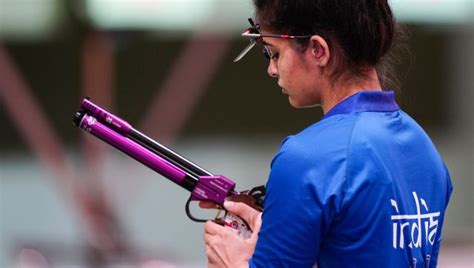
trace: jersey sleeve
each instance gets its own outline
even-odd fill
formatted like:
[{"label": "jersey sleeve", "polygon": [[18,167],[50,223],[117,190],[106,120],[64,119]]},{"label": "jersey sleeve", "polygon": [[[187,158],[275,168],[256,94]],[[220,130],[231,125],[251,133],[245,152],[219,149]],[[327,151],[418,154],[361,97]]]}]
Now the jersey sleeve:
[{"label": "jersey sleeve", "polygon": [[265,200],[265,207],[262,217],[262,225],[254,254],[250,262],[250,267],[311,267],[316,263],[320,248],[321,241],[342,204],[345,168],[345,162],[337,156],[327,156],[332,161],[323,161],[325,156],[314,155],[314,150],[308,150],[304,144],[299,144],[288,140],[272,162],[272,166],[267,186],[267,192]]}]

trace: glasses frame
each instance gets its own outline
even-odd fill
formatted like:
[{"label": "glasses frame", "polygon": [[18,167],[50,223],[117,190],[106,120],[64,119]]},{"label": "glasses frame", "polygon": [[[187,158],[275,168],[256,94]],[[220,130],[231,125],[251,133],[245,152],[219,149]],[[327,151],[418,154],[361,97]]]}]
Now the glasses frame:
[{"label": "glasses frame", "polygon": [[274,38],[278,38],[290,40],[295,39],[304,39],[309,38],[313,35],[300,35],[278,34],[261,34],[260,29],[260,24],[255,24],[252,18],[247,19],[252,26],[247,29],[241,35],[241,36],[249,38],[250,44],[234,59],[234,63],[238,61],[246,55],[257,43],[262,44],[263,48],[262,52],[266,60],[270,60],[273,58],[273,54],[271,50],[263,41],[263,37]]}]

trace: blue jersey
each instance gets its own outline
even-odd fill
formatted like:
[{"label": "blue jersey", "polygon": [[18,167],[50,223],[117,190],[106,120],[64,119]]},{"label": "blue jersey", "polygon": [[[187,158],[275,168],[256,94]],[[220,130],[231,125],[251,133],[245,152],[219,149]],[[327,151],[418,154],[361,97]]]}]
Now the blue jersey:
[{"label": "blue jersey", "polygon": [[441,233],[445,211],[452,189],[448,172],[438,152],[428,136],[416,122],[399,108],[395,101],[393,92],[363,91],[352,96],[341,102],[332,109],[319,121],[296,135],[286,138],[272,162],[262,217],[263,221],[254,254],[249,263],[251,267],[337,267],[436,267],[441,238]]}]

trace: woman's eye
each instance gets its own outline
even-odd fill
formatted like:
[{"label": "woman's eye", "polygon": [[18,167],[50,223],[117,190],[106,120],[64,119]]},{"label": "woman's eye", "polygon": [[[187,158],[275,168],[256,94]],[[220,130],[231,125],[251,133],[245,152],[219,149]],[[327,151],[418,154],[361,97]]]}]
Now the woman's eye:
[{"label": "woman's eye", "polygon": [[279,56],[279,53],[273,53],[271,57],[272,60],[277,60]]}]

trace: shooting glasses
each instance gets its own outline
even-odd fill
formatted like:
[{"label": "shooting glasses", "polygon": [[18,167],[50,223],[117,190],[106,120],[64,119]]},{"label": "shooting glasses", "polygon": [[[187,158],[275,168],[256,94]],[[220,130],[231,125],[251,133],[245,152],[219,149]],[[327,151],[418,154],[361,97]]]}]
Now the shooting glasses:
[{"label": "shooting glasses", "polygon": [[299,35],[277,34],[261,34],[260,29],[260,24],[255,24],[252,18],[249,18],[248,20],[251,26],[245,31],[242,34],[243,37],[249,37],[250,44],[246,46],[234,60],[235,63],[240,60],[258,43],[263,44],[263,53],[264,57],[268,60],[272,59],[272,51],[266,46],[264,40],[263,42],[263,37],[275,38],[292,39],[302,39],[311,37],[311,35]]}]

